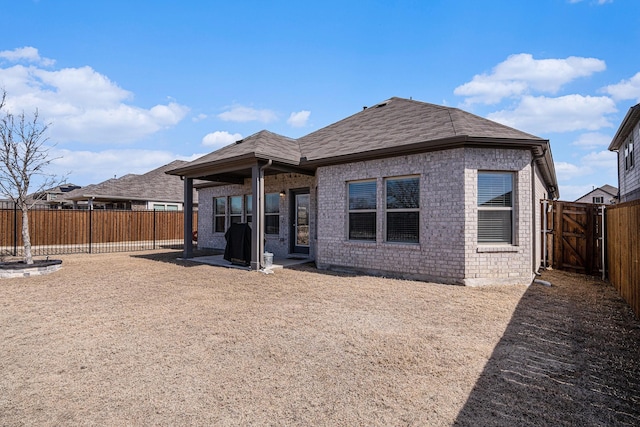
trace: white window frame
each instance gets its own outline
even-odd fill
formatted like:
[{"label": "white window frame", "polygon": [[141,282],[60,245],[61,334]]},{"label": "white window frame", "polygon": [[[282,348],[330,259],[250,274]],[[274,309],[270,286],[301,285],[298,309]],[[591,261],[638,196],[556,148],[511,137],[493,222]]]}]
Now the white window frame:
[{"label": "white window frame", "polygon": [[[237,195],[235,196],[229,196],[227,203],[228,221],[227,223],[229,227],[234,223],[233,218],[236,218],[238,223],[242,223],[243,219],[244,209],[244,197],[241,195]],[[240,211],[235,213],[232,212],[232,199],[240,199]]]},{"label": "white window frame", "polygon": [[635,162],[634,155],[634,145],[633,132],[627,140],[624,145],[624,151],[623,149],[624,156],[625,170],[628,170],[634,167]]},{"label": "white window frame", "polygon": [[[228,227],[227,225],[228,223],[227,219],[228,205],[227,196],[220,197],[213,197],[213,233],[225,233]],[[217,212],[217,206],[216,199],[222,199],[225,203],[225,212],[221,214]],[[216,228],[217,224],[217,219],[221,217],[225,218],[224,219],[224,224],[222,232]]]},{"label": "white window frame", "polygon": [[[264,225],[265,235],[270,235],[275,236],[280,234],[280,193],[265,193],[265,202]],[[277,197],[278,201],[278,212],[274,212],[266,213],[266,200],[268,196]],[[278,233],[267,233],[267,224],[266,217],[278,217],[277,223],[278,225]]]},{"label": "white window frame", "polygon": [[604,196],[593,196],[592,198],[592,202],[595,204],[604,204]]},{"label": "white window frame", "polygon": [[[391,243],[414,244],[420,244],[420,192],[421,184],[420,175],[407,175],[403,176],[386,177],[383,179],[384,197],[384,231],[385,229],[384,238],[385,242]],[[387,203],[387,184],[389,181],[400,180],[405,180],[408,179],[416,179],[418,183],[418,208],[393,208],[389,209]],[[388,213],[408,213],[410,212],[418,212],[418,218],[416,241],[389,240]]]},{"label": "white window frame", "polygon": [[[476,180],[477,190],[476,204],[478,211],[477,219],[478,233],[476,234],[476,238],[479,245],[507,245],[511,246],[515,245],[515,207],[517,198],[516,191],[516,173],[512,171],[478,171]],[[486,206],[480,206],[478,198],[480,195],[480,186],[479,182],[481,174],[508,175],[511,177],[511,207]],[[511,224],[510,231],[510,242],[480,241],[479,237],[480,219],[480,211],[511,211],[510,220]]]},{"label": "white window frame", "polygon": [[[378,217],[377,210],[378,206],[377,193],[378,190],[377,179],[366,179],[362,180],[347,181],[347,186],[346,190],[347,194],[347,203],[346,234],[347,240],[367,242],[375,242],[377,239],[377,221]],[[372,209],[350,209],[350,184],[358,184],[360,183],[373,183],[375,187],[375,192],[376,196],[375,207]],[[358,239],[350,237],[350,214],[354,214],[367,213],[375,213],[375,224],[374,237],[371,239]]]},{"label": "white window frame", "polygon": [[244,196],[244,221],[249,224],[252,225],[253,212],[253,208],[252,199],[253,195],[252,194],[248,194]]}]

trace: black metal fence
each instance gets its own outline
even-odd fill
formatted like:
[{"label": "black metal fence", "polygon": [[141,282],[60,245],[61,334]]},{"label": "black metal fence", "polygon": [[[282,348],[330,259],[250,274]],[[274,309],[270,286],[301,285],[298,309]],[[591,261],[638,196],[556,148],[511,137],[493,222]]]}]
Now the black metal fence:
[{"label": "black metal fence", "polygon": [[[161,211],[153,210],[135,211],[113,210],[83,210],[53,209],[36,207],[29,210],[28,215],[32,254],[36,256],[77,253],[100,253],[145,250],[167,248],[182,248],[184,241],[184,211]],[[0,202],[0,255],[23,256],[22,226],[22,212],[12,204]],[[197,213],[194,213],[194,224],[197,224]]]}]

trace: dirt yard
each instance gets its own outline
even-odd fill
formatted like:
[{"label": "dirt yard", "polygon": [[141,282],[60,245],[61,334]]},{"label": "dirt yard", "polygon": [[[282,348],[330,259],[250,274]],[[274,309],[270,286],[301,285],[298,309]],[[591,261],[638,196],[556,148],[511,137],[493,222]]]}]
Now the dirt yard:
[{"label": "dirt yard", "polygon": [[549,271],[542,277],[553,285],[470,288],[319,272],[309,266],[263,274],[177,261],[180,252],[134,253],[62,256],[64,268],[48,276],[0,280],[0,425],[326,425],[330,426],[389,425],[437,426],[442,425],[640,425],[640,323],[610,285],[593,278]]}]

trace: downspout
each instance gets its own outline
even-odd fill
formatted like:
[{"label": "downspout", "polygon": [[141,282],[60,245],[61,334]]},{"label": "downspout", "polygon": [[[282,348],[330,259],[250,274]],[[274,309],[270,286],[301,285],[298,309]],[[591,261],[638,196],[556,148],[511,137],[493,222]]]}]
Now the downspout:
[{"label": "downspout", "polygon": [[537,247],[536,242],[538,234],[536,228],[536,205],[536,183],[535,164],[536,160],[543,158],[546,154],[547,149],[544,148],[541,155],[537,156],[532,151],[531,170],[531,187],[532,209],[532,270],[535,275],[540,275],[539,271],[539,267],[537,257]]},{"label": "downspout", "polygon": [[272,159],[269,159],[267,163],[260,168],[260,183],[258,191],[258,206],[260,206],[260,210],[259,215],[260,215],[258,235],[259,261],[260,268],[264,268],[265,235],[264,220],[265,205],[264,202],[264,170],[268,169],[272,164]]}]

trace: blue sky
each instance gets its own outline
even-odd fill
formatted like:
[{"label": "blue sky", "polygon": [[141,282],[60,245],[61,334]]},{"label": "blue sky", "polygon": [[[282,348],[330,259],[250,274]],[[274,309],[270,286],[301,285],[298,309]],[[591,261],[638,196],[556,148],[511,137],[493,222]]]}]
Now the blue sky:
[{"label": "blue sky", "polygon": [[130,173],[142,173],[177,159],[193,159],[263,129],[297,138],[393,96],[460,108],[550,140],[563,200],[572,200],[600,185],[617,185],[615,154],[606,150],[628,108],[640,101],[640,3],[636,0],[538,0],[534,1],[472,0],[413,1],[223,1],[17,0],[3,3],[3,28],[0,40],[0,84],[8,93],[8,108],[14,111],[39,109],[41,116],[51,123],[50,140],[55,142],[53,172],[71,172],[69,181],[83,185]]}]

